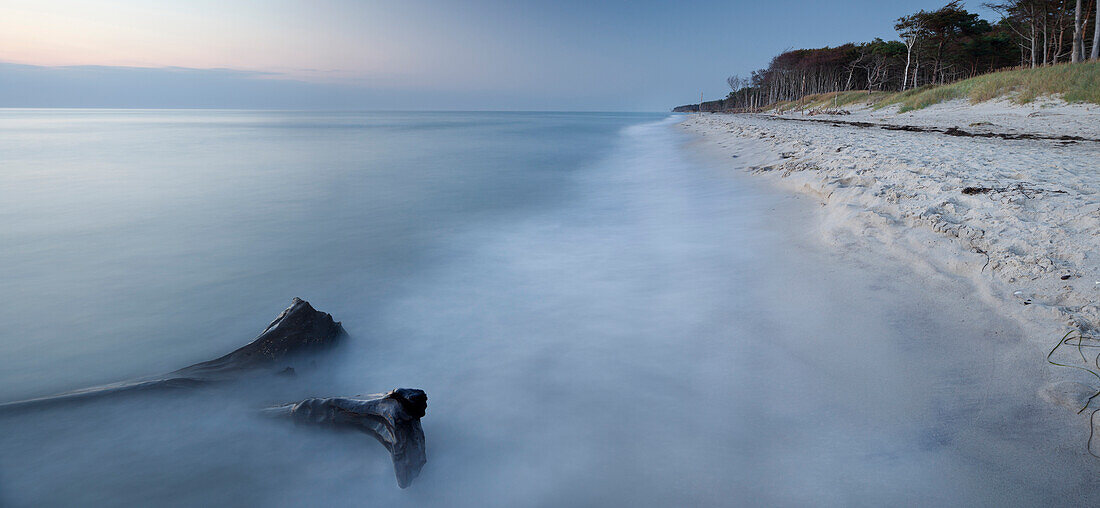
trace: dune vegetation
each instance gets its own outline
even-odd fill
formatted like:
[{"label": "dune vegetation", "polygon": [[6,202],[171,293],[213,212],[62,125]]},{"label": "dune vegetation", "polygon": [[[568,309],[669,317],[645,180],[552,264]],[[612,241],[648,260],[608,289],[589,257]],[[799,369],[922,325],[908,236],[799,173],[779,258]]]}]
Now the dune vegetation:
[{"label": "dune vegetation", "polygon": [[892,104],[900,104],[901,111],[915,110],[952,99],[968,99],[974,103],[1005,97],[1019,104],[1025,104],[1044,96],[1057,96],[1070,103],[1087,103],[1100,104],[1100,62],[1056,65],[1031,69],[1019,69],[989,73],[949,84],[925,87],[889,95],[874,102],[879,107]]},{"label": "dune vegetation", "polygon": [[1019,104],[1027,104],[1041,97],[1056,97],[1070,103],[1083,103],[1100,104],[1100,61],[1074,64],[1068,63],[1032,69],[1016,69],[990,73],[943,85],[928,85],[902,92],[869,91],[863,90],[832,92],[809,95],[797,101],[783,101],[775,104],[772,109],[779,112],[803,110],[836,110],[852,104],[868,104],[877,109],[897,104],[901,112],[917,110],[946,101],[958,99],[968,99],[972,104],[999,98],[1004,98]]}]

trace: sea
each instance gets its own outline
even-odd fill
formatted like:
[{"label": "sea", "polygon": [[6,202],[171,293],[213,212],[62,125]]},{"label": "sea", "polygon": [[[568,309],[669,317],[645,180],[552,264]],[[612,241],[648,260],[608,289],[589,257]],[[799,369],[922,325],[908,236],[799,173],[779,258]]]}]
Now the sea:
[{"label": "sea", "polygon": [[[996,352],[1030,339],[961,280],[929,273],[881,252],[842,252],[817,237],[814,199],[774,189],[733,158],[720,161],[677,125],[684,116],[661,113],[375,112],[6,109],[0,116],[0,403],[161,373],[220,356],[250,341],[296,296],[333,315],[350,334],[343,344],[285,376],[260,376],[192,391],[144,394],[0,415],[0,506],[718,506],[985,506],[1078,504],[1097,494],[1097,462],[1086,454],[1087,425],[1075,427],[1068,441],[1047,439],[1061,411],[1043,405]],[[312,397],[365,395],[400,387],[424,389],[429,396],[424,426],[429,461],[411,487],[398,489],[387,450],[366,435],[263,418],[263,408]]]}]

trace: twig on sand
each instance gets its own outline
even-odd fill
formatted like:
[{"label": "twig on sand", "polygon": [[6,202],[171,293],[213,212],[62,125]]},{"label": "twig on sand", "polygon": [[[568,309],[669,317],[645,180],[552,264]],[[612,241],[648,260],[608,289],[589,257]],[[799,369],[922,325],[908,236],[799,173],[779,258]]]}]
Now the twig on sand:
[{"label": "twig on sand", "polygon": [[[1052,360],[1054,353],[1063,345],[1076,345],[1076,349],[1086,366],[1089,362],[1084,353],[1084,348],[1100,348],[1100,344],[1085,344],[1084,340],[1097,340],[1079,333],[1074,337],[1070,336],[1075,332],[1071,330],[1064,335],[1049,352],[1046,358],[1047,362],[1053,365],[1085,371],[1100,380],[1100,353],[1097,354],[1092,363],[1097,366],[1097,370],[1087,367],[1059,363]],[[1089,424],[1090,432],[1086,445],[1088,453],[1096,458],[1100,458],[1097,454],[1092,451],[1092,443],[1095,433],[1095,417],[1100,408],[1093,410],[1089,418]],[[1087,399],[1077,414],[1083,413],[1095,398],[1100,396],[1100,389]],[[1076,344],[1072,343],[1076,339]]]}]

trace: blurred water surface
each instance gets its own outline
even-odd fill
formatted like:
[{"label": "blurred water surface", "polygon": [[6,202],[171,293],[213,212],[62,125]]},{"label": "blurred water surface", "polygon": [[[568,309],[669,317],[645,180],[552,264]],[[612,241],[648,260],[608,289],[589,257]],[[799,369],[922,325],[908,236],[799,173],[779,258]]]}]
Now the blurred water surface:
[{"label": "blurred water surface", "polygon": [[[0,110],[0,274],[6,302],[0,308],[0,400],[14,400],[179,368],[232,350],[253,336],[296,295],[333,314],[352,335],[347,344],[295,378],[247,382],[192,394],[130,398],[0,418],[0,505],[312,505],[324,503],[455,506],[1020,504],[1082,501],[1095,487],[1080,449],[1047,447],[1044,408],[1022,405],[1018,391],[1035,389],[991,359],[990,349],[1020,342],[1019,332],[954,281],[931,279],[885,260],[840,258],[803,237],[813,209],[695,155],[666,115],[577,113],[364,113],[199,111]],[[426,389],[429,464],[410,489],[398,490],[385,452],[369,438],[261,420],[257,408],[302,397],[370,393],[400,386]]]}]

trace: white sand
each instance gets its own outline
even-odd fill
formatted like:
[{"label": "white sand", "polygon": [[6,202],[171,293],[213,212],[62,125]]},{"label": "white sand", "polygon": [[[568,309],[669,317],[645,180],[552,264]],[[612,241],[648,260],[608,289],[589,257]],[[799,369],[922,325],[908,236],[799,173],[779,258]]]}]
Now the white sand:
[{"label": "white sand", "polygon": [[[820,200],[822,207],[820,232],[825,241],[843,249],[871,249],[908,259],[939,272],[968,279],[987,298],[1023,324],[1035,343],[1035,362],[1043,362],[1043,354],[1071,328],[1096,337],[1100,327],[1100,143],[958,137],[937,133],[910,132],[778,119],[770,115],[692,115],[680,125],[710,141],[728,157],[737,157],[739,166],[749,159],[752,172]],[[953,102],[906,114],[857,108],[851,115],[806,117],[789,113],[784,116],[939,127],[958,126],[968,131],[1062,135],[1100,138],[1100,108],[1049,102],[1021,107],[998,101],[974,106]],[[1083,378],[1052,368],[1051,380],[1074,379],[1095,383],[1086,373]],[[961,192],[966,187],[991,188],[987,193],[968,195]],[[969,126],[980,121],[992,125]]]},{"label": "white sand", "polygon": [[[936,104],[920,110],[898,113],[899,106],[895,105],[876,110],[864,104],[847,105],[840,108],[852,114],[846,115],[816,115],[812,118],[867,122],[891,125],[906,125],[943,128],[956,127],[974,133],[991,132],[1015,134],[1024,133],[1041,134],[1051,136],[1071,135],[1100,140],[1100,105],[1084,104],[1068,104],[1061,100],[1050,98],[1041,98],[1025,105],[1019,105],[1003,99],[974,104],[962,99]],[[788,112],[784,116],[790,118],[803,116],[798,112]]]}]

